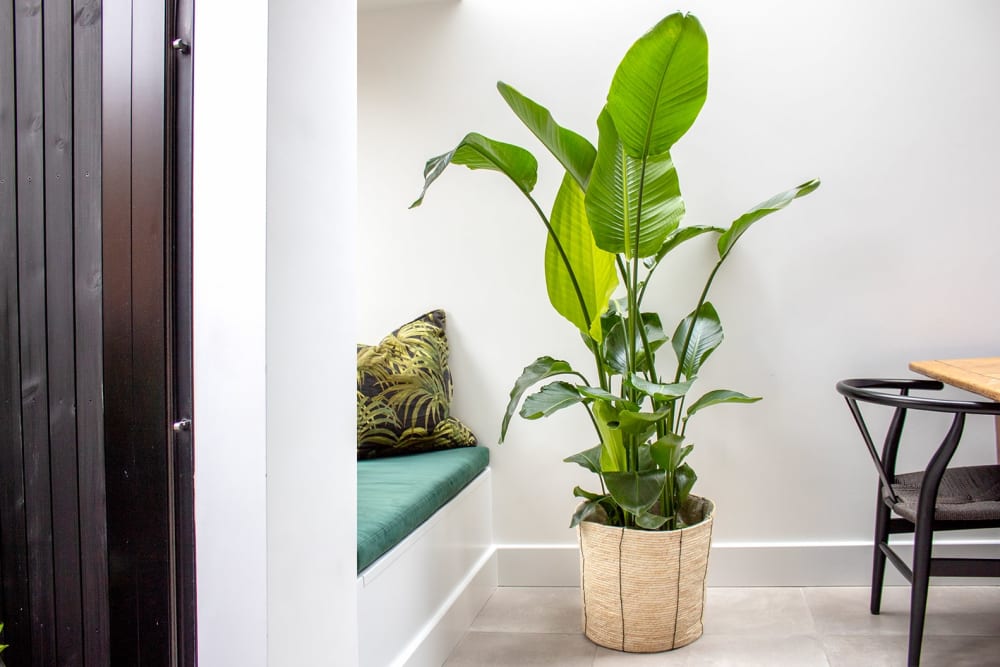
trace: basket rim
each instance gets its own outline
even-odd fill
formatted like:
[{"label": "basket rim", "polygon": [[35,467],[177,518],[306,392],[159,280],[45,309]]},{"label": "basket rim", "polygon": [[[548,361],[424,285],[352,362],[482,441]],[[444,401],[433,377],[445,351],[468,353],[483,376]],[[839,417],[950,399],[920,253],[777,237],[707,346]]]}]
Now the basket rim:
[{"label": "basket rim", "polygon": [[658,534],[669,535],[673,535],[704,528],[706,524],[711,523],[714,519],[716,505],[711,499],[693,494],[689,497],[703,500],[707,505],[707,510],[704,515],[702,520],[695,524],[690,525],[680,529],[662,530],[651,530],[618,526],[612,526],[587,519],[582,521],[578,525],[578,529],[582,530],[583,524],[588,524],[603,529],[614,531],[627,531],[653,535]]}]

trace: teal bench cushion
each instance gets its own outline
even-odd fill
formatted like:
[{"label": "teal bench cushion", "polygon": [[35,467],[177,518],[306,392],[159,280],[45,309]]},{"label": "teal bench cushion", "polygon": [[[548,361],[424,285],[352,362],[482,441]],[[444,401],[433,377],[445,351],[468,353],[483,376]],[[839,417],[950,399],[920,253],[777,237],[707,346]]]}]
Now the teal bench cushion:
[{"label": "teal bench cushion", "polygon": [[412,532],[452,498],[489,465],[489,452],[488,448],[476,446],[404,456],[357,461],[357,564],[359,573]]}]

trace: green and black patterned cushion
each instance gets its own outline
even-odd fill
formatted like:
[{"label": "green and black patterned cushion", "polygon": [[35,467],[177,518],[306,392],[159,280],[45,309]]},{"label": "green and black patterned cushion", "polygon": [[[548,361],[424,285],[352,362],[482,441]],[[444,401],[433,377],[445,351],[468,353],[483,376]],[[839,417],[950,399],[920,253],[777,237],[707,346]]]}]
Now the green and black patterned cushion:
[{"label": "green and black patterned cushion", "polygon": [[448,363],[449,348],[445,332],[445,311],[435,310],[401,326],[375,346],[357,345],[357,458],[365,459],[476,445],[476,437],[465,425],[450,416],[452,384]]}]

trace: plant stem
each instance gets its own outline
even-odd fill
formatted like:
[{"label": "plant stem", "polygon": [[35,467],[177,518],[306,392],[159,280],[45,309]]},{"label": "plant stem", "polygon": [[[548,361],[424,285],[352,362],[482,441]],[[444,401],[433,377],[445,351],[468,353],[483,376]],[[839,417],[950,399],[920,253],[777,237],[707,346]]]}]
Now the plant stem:
[{"label": "plant stem", "polygon": [[[682,352],[679,356],[678,363],[674,379],[674,383],[679,382],[682,374],[684,360],[686,359],[691,339],[700,315],[700,311],[707,298],[707,295],[717,273],[728,255],[728,253],[720,258],[710,274],[701,293],[700,297],[692,316],[692,320],[687,332],[684,343],[682,347]],[[671,404],[670,414],[668,419],[671,423],[680,418],[679,411],[675,410],[676,402]]]},{"label": "plant stem", "polygon": [[[564,249],[547,216],[529,192],[521,190],[539,215],[560,256],[569,276],[579,302],[584,320],[589,324],[593,321],[591,317],[584,297],[571,263]],[[599,351],[593,341],[589,330],[583,333],[591,340],[589,346],[594,356],[602,388],[607,389],[605,375],[603,371],[604,364]]]}]

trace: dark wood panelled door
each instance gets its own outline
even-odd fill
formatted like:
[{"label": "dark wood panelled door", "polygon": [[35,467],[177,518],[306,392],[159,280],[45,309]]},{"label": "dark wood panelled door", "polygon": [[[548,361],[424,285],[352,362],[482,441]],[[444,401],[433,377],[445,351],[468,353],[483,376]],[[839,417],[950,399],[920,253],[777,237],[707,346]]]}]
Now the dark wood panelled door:
[{"label": "dark wood panelled door", "polygon": [[191,424],[191,306],[190,299],[192,2],[135,1],[104,4],[104,354],[108,540],[112,663],[126,665],[191,665],[195,663],[193,484],[193,448]]},{"label": "dark wood panelled door", "polygon": [[191,376],[191,166],[192,0],[0,0],[0,613],[7,666],[192,665],[196,664]]}]

